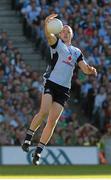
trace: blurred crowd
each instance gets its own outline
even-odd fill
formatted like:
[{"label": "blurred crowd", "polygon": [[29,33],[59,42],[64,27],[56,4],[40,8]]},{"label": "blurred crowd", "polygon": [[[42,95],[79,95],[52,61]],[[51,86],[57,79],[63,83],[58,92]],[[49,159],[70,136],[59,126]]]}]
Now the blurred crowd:
[{"label": "blurred crowd", "polygon": [[[15,9],[21,20],[23,27],[23,34],[35,44],[35,50],[41,52],[42,58],[48,61],[50,60],[49,49],[44,33],[44,20],[46,16],[52,13],[57,13],[59,18],[63,21],[64,24],[69,24],[72,28],[74,32],[74,36],[72,42],[73,45],[81,49],[87,62],[97,68],[98,73],[98,77],[84,75],[77,66],[72,81],[72,95],[73,108],[70,107],[69,103],[66,103],[64,109],[49,145],[72,145],[89,146],[98,145],[98,142],[105,136],[111,137],[111,1],[109,0],[31,0],[12,0],[12,9]],[[0,35],[0,145],[17,145],[21,144],[25,136],[26,130],[29,125],[34,114],[38,111],[40,103],[41,95],[42,89],[43,91],[42,76],[37,72],[32,70],[31,66],[26,64],[25,63],[19,50],[13,46],[13,44],[8,37],[7,32],[1,32]],[[41,128],[40,128],[34,137],[34,142],[37,142],[40,134]],[[75,106],[79,106],[79,112],[74,110]],[[85,122],[78,119],[85,117]],[[49,56],[49,60],[45,58]],[[42,126],[44,127],[44,122]]]},{"label": "blurred crowd", "polygon": [[20,52],[19,53],[19,49],[14,47],[12,42],[8,37],[7,32],[1,32],[0,35],[0,144],[3,145],[10,145],[12,144],[16,145],[21,144],[25,134],[25,130],[29,124],[33,115],[38,111],[39,106],[41,97],[41,93],[43,89],[43,86],[41,76],[37,72],[32,70],[31,66],[25,63]]}]

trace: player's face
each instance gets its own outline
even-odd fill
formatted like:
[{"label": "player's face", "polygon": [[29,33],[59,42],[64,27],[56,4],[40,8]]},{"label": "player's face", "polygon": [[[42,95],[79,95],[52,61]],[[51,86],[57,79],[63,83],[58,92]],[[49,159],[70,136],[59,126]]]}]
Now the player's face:
[{"label": "player's face", "polygon": [[71,42],[72,36],[72,31],[70,27],[68,26],[64,26],[60,34],[60,38],[66,43],[69,42]]}]

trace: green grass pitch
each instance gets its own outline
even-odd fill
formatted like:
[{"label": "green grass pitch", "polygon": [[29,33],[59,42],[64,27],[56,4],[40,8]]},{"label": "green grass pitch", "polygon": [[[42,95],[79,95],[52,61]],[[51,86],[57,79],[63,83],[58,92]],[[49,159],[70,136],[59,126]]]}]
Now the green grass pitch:
[{"label": "green grass pitch", "polygon": [[66,165],[59,166],[55,165],[43,166],[42,165],[38,166],[29,165],[25,166],[21,165],[13,165],[9,166],[3,165],[4,166],[0,166],[0,179],[6,178],[10,179],[11,178],[23,178],[28,179],[35,178],[36,176],[37,180],[39,178],[45,178],[49,179],[54,178],[58,179],[59,178],[63,179],[68,178],[72,179],[76,177],[78,180],[78,178],[80,179],[84,177],[87,179],[88,178],[97,178],[101,179],[104,178],[111,179],[111,166],[105,165],[70,165],[72,166]]}]

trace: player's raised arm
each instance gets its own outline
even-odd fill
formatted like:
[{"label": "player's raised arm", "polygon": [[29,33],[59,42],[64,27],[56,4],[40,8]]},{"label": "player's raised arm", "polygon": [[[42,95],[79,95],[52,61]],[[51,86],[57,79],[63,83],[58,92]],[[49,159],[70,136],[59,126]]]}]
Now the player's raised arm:
[{"label": "player's raised arm", "polygon": [[53,14],[49,15],[47,18],[46,16],[45,23],[45,34],[48,41],[48,44],[52,46],[53,45],[57,42],[57,39],[55,35],[51,33],[48,32],[47,27],[48,22],[58,16],[57,14]]},{"label": "player's raised arm", "polygon": [[95,68],[89,65],[84,61],[80,61],[78,64],[80,68],[84,73],[89,75],[94,74],[96,76],[97,76],[97,72]]}]

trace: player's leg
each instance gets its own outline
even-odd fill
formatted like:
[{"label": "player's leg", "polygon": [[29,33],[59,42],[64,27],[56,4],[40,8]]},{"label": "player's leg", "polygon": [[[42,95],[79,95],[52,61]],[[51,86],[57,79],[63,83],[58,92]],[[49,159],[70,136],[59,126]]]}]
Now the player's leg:
[{"label": "player's leg", "polygon": [[45,128],[44,128],[40,139],[40,143],[38,145],[35,151],[33,160],[33,164],[38,165],[39,163],[39,161],[40,155],[44,147],[49,141],[52,135],[56,125],[61,114],[63,110],[63,106],[60,104],[56,102],[53,102],[53,103],[50,110],[47,122]]},{"label": "player's leg", "polygon": [[50,110],[47,122],[45,127],[41,136],[40,141],[41,142],[44,144],[47,144],[49,141],[52,135],[57,123],[60,116],[63,111],[63,106],[59,104],[56,102],[54,102]]},{"label": "player's leg", "polygon": [[27,132],[26,137],[22,146],[22,149],[27,152],[28,152],[29,148],[30,144],[31,146],[31,141],[35,131],[39,128],[42,122],[48,114],[52,104],[52,96],[49,94],[43,94],[42,97],[40,110],[38,114],[36,114],[32,120],[31,124]]}]

